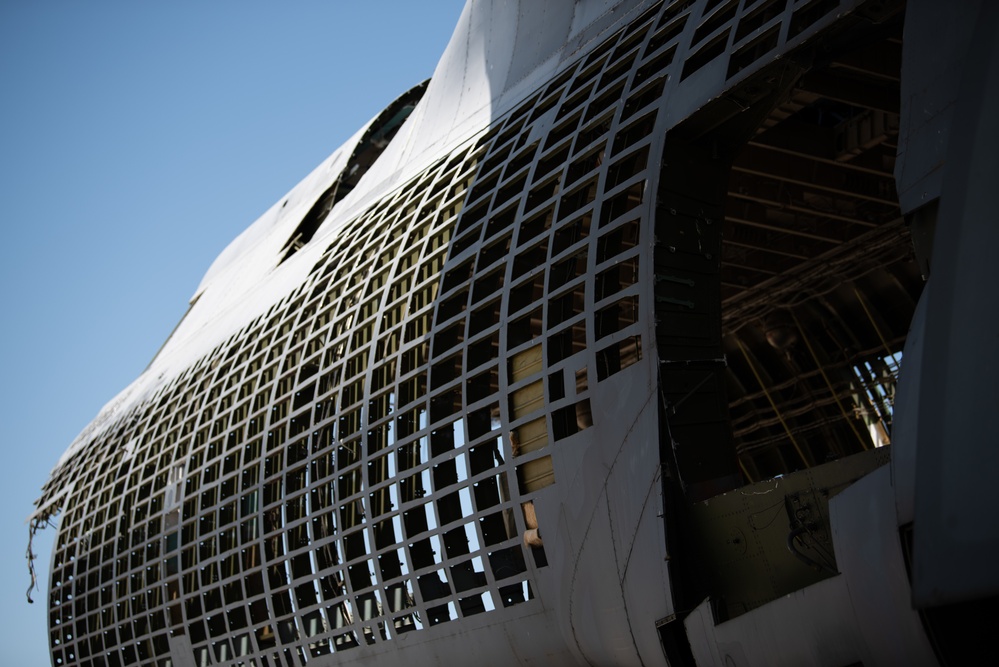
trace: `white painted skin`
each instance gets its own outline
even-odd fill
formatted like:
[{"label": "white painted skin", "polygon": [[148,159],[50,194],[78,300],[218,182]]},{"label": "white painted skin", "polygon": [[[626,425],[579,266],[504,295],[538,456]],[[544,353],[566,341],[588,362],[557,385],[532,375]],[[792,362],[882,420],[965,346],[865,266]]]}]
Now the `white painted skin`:
[{"label": "white painted skin", "polygon": [[[95,419],[79,434],[54,467],[57,471],[81,449],[98,437],[116,416],[142,401],[213,349],[216,345],[301,284],[332,238],[357,215],[457,146],[485,130],[493,120],[514,108],[595,41],[603,38],[644,5],[636,0],[561,0],[545,3],[468,0],[424,95],[389,145],[351,192],[333,208],[313,239],[290,259],[278,265],[285,243],[309,210],[342,171],[373,118],[226,247],[209,268],[191,299],[192,306],[143,374],[105,405]],[[52,492],[32,516],[41,516],[58,496]],[[538,32],[539,21],[546,25],[546,30]]]}]

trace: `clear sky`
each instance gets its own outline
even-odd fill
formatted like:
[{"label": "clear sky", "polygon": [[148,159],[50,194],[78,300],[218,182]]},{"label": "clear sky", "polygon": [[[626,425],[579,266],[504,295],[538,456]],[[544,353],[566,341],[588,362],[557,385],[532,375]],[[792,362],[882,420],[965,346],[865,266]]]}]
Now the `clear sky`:
[{"label": "clear sky", "polygon": [[27,667],[49,665],[46,625],[46,580],[54,530],[43,531],[35,542],[39,583],[33,606],[26,603],[27,516],[57,458],[102,406],[140,374],[185,311],[188,300],[215,256],[236,236],[397,95],[431,75],[457,21],[464,0],[352,2],[193,2],[94,2],[3,0],[0,4],[0,205],[2,228],[0,333],[2,448],[3,539],[0,548],[0,665]]}]

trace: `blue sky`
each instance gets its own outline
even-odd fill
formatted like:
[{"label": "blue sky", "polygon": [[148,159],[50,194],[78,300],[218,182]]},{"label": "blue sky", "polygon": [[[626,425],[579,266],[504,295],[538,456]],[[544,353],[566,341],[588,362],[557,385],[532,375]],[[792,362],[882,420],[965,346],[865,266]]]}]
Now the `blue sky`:
[{"label": "blue sky", "polygon": [[229,242],[391,100],[431,74],[459,16],[464,0],[353,2],[91,2],[7,0],[0,4],[0,199],[3,241],[0,265],[3,452],[9,454],[1,466],[3,499],[0,592],[0,665],[48,665],[45,584],[54,530],[43,531],[35,542],[40,585],[34,606],[25,603],[27,526],[25,520],[50,470],[69,443],[100,409],[143,370],[186,309],[187,302],[212,260]]}]

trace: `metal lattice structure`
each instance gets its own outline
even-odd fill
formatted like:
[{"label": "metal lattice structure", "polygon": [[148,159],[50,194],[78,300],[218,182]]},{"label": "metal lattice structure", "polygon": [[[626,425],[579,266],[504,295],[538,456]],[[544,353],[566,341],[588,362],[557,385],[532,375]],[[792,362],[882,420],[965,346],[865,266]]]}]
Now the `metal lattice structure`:
[{"label": "metal lattice structure", "polygon": [[[486,661],[518,659],[515,639],[536,628],[535,649],[556,662],[625,659],[598,633],[587,639],[580,608],[621,596],[633,618],[608,621],[608,634],[633,626],[629,656],[662,656],[676,611],[724,588],[718,576],[690,564],[697,554],[667,548],[664,532],[687,535],[671,501],[681,492],[693,503],[770,476],[817,466],[874,447],[890,422],[897,360],[922,285],[892,183],[900,103],[884,90],[899,83],[901,7],[829,0],[707,0],[627,3],[559,53],[560,64],[500,114],[362,204],[341,204],[428,88],[419,86],[385,110],[350,155],[361,170],[327,174],[272,261],[276,272],[297,266],[302,279],[280,294],[267,294],[190,363],[117,398],[79,438],[44,488],[39,517],[62,513],[49,584],[50,634],[54,665],[333,665],[356,656],[434,664],[450,641]],[[575,647],[562,643],[571,624]]]}]

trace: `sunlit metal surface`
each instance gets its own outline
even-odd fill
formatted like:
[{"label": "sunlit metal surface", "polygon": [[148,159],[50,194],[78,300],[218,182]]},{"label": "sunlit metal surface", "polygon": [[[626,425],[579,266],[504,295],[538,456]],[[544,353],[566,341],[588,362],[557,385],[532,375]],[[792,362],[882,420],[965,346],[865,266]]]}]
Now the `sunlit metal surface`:
[{"label": "sunlit metal surface", "polygon": [[[925,275],[903,218],[936,220],[894,192],[906,108],[901,103],[904,3],[821,0],[513,3],[470,1],[432,80],[399,97],[225,250],[199,286],[189,313],[145,373],[103,410],[64,455],[39,499],[36,523],[61,513],[49,587],[51,649],[55,665],[299,665],[381,660],[410,664],[889,664],[902,654],[910,664],[935,664],[934,650],[907,596],[911,521],[887,474],[899,365]],[[899,489],[911,489],[913,447],[900,450]],[[863,623],[861,607],[882,610],[879,628]],[[910,158],[909,181],[934,166]],[[872,566],[887,576],[863,586]],[[859,555],[862,541],[880,564]]]}]

